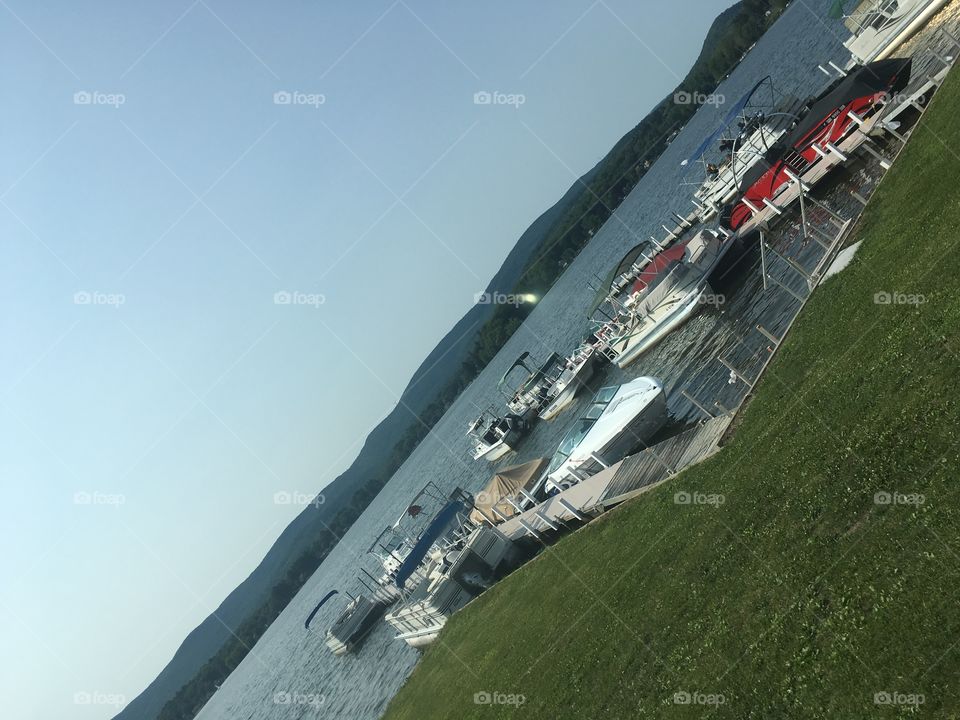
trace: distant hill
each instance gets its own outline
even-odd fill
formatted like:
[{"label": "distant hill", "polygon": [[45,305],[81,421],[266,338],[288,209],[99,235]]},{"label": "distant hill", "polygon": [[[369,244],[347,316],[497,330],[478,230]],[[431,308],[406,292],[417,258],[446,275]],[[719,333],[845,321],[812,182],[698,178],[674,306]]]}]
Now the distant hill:
[{"label": "distant hill", "polygon": [[718,15],[712,24],[705,38],[702,48],[695,65],[703,62],[713,54],[718,47],[728,36],[730,30],[737,21],[743,8],[743,2],[738,2]]}]

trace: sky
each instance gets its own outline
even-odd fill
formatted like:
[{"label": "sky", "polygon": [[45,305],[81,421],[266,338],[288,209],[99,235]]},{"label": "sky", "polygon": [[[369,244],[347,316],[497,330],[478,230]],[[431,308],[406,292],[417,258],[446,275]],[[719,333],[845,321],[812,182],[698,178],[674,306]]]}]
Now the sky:
[{"label": "sky", "polygon": [[482,291],[522,232],[675,86],[693,63],[711,21],[733,0],[494,0],[482,3],[394,0],[264,3],[191,0],[74,3],[0,0],[0,244],[0,538],[0,682],[7,718],[97,720],[111,717],[157,675],[187,634],[251,571],[307,499],[349,466],[368,431],[391,410],[416,367]]}]

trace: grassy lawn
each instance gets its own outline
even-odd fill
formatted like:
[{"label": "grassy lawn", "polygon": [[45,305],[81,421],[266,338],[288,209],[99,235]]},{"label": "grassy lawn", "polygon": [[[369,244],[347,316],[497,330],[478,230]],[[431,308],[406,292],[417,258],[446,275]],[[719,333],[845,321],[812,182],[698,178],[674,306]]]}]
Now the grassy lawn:
[{"label": "grassy lawn", "polygon": [[[437,718],[655,718],[666,717],[765,718],[958,717],[960,707],[960,583],[960,391],[960,121],[960,73],[954,73],[870,204],[858,236],[865,241],[852,265],[817,291],[770,369],[731,444],[716,456],[558,543],[452,619],[386,712],[389,720]],[[723,504],[680,505],[672,502],[677,491],[721,494]],[[524,704],[476,704],[473,696],[482,692],[523,695]],[[923,304],[876,304],[876,292],[924,295]],[[900,493],[896,503],[884,504],[876,493]],[[690,704],[676,703],[676,693],[689,693]]]}]

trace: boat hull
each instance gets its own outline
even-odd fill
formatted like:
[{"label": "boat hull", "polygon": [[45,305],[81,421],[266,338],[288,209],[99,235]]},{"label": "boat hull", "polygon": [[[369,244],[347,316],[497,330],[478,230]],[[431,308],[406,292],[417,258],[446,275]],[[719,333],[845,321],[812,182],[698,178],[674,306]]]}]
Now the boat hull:
[{"label": "boat hull", "polygon": [[586,361],[579,371],[564,389],[539,415],[541,419],[548,421],[554,418],[570,405],[579,391],[592,377],[595,369],[596,359],[596,353],[593,353]]},{"label": "boat hull", "polygon": [[843,44],[851,51],[851,59],[848,65],[848,69],[853,66],[887,58],[901,45],[927,24],[934,15],[947,4],[949,0],[929,0],[925,2],[919,2],[913,12],[905,15],[897,25],[882,32],[878,32],[870,30],[852,37]]},{"label": "boat hull", "polygon": [[501,441],[501,442],[491,447],[484,452],[473,456],[478,460],[494,461],[503,457],[512,451],[513,448],[505,441]]},{"label": "boat hull", "polygon": [[342,656],[353,652],[366,638],[370,631],[386,610],[386,604],[363,597],[360,597],[345,610],[331,628],[327,631],[325,641],[328,648],[335,656]]},{"label": "boat hull", "polygon": [[889,96],[902,90],[910,78],[911,60],[888,60],[874,62],[847,76],[834,88],[817,99],[795,129],[777,146],[771,149],[767,156],[744,181],[745,188],[725,219],[730,229],[736,231],[744,229],[754,216],[765,211],[769,205],[777,205],[777,196],[799,177],[811,187],[816,183],[810,180],[830,153],[830,149],[853,135],[860,122],[874,118]]},{"label": "boat hull", "polygon": [[618,367],[625,368],[634,362],[643,354],[652,348],[671,332],[681,325],[703,306],[706,296],[710,291],[709,285],[704,281],[694,290],[689,293],[675,310],[662,319],[651,324],[649,328],[631,337],[626,346],[616,357],[614,361]]}]

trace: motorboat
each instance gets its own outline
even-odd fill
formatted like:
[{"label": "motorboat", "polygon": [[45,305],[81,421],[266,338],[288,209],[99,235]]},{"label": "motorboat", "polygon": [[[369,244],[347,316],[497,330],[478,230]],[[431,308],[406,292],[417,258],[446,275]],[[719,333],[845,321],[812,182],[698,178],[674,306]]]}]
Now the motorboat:
[{"label": "motorboat", "polygon": [[540,486],[550,459],[541,457],[528,462],[503,468],[495,472],[488,484],[474,496],[474,507],[470,514],[471,521],[478,525],[487,524],[497,525],[514,516],[543,498],[535,496]]},{"label": "motorboat", "polygon": [[467,434],[474,443],[470,454],[474,460],[481,460],[494,461],[513,451],[529,430],[529,421],[525,418],[515,414],[509,413],[501,417],[487,413],[483,413],[468,426]]},{"label": "motorboat", "polygon": [[585,343],[576,349],[565,361],[548,394],[547,399],[548,404],[541,410],[539,417],[544,420],[551,420],[561,412],[572,402],[580,388],[584,386],[592,377],[598,355],[593,345]]},{"label": "motorboat", "polygon": [[362,595],[358,595],[351,600],[327,631],[325,641],[327,646],[334,655],[342,656],[351,652],[363,641],[377,621],[381,618],[386,605],[383,601]]},{"label": "motorboat", "polygon": [[554,488],[559,489],[574,484],[593,472],[613,464],[649,440],[665,425],[667,418],[666,395],[661,381],[653,377],[641,377],[624,384],[601,388],[584,414],[574,422],[562,440],[547,469],[547,482]]},{"label": "motorboat", "polygon": [[[507,406],[510,412],[519,416],[536,415],[550,402],[561,364],[563,358],[557,353],[552,353],[540,366],[534,365],[529,352],[524,352],[515,360],[501,378],[497,387],[507,400]],[[510,390],[510,377],[521,367],[528,374],[514,390]]]},{"label": "motorboat", "polygon": [[638,277],[633,293],[623,307],[623,311],[610,325],[607,343],[608,352],[618,366],[624,369],[689,318],[711,299],[713,292],[709,282],[709,276],[731,248],[737,246],[729,239],[722,239],[718,233],[710,230],[703,230],[689,240],[678,244],[658,254],[648,268]]},{"label": "motorboat", "polygon": [[705,224],[718,216],[724,206],[735,198],[744,174],[765,156],[768,151],[789,129],[796,120],[803,104],[798,98],[791,96],[778,98],[770,75],[760,80],[730,108],[716,129],[706,137],[692,155],[681,163],[684,167],[701,166],[705,178],[694,193],[693,201],[697,208],[695,218]]},{"label": "motorboat", "polygon": [[[844,19],[844,25],[853,33],[843,44],[852,53],[848,68],[887,58],[901,45],[920,29],[946,4],[949,0],[863,0],[857,4],[836,0],[831,9],[831,17]],[[848,15],[845,11],[845,5],[854,5]]]},{"label": "motorboat", "polygon": [[904,88],[910,79],[911,59],[885,59],[862,66],[834,82],[815,100],[795,127],[769,150],[762,161],[752,167],[742,180],[739,198],[724,214],[722,221],[732,230],[739,230],[767,205],[776,205],[777,196],[798,178],[806,183],[805,175],[830,154],[832,148],[875,116],[891,96]]},{"label": "motorboat", "polygon": [[656,245],[651,241],[645,241],[631,248],[602,280],[587,314],[592,315],[600,308],[606,304],[610,304],[634,283],[639,273],[643,271],[662,247]]}]

